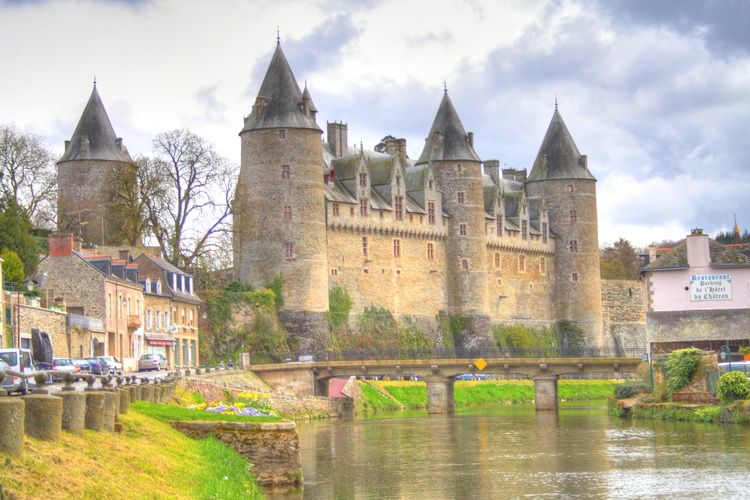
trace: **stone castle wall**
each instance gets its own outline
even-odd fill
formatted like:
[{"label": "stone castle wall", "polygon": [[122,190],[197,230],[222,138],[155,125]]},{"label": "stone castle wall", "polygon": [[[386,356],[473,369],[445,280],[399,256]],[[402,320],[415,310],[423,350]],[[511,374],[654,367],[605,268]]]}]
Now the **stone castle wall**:
[{"label": "stone castle wall", "polygon": [[627,346],[637,346],[646,344],[646,321],[645,298],[645,286],[643,282],[632,280],[602,280],[603,331],[604,331],[606,345]]}]

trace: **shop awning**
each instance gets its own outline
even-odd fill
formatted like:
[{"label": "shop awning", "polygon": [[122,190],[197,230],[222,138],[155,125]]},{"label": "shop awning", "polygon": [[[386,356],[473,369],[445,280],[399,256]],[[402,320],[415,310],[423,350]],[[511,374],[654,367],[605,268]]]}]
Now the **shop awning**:
[{"label": "shop awning", "polygon": [[169,334],[163,333],[145,333],[145,337],[150,345],[167,346],[175,345],[174,344],[175,339]]}]

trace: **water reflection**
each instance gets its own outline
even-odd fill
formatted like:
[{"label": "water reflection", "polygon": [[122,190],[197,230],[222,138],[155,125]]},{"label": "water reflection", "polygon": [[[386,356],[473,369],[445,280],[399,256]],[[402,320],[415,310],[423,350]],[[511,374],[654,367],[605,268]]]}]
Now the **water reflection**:
[{"label": "water reflection", "polygon": [[473,408],[461,410],[454,415],[428,415],[422,411],[380,415],[376,418],[299,423],[305,484],[304,493],[274,496],[268,498],[351,499],[426,499],[546,497],[553,498],[735,498],[747,495],[743,483],[750,468],[750,458],[745,451],[750,434],[747,427],[635,420],[621,420],[609,417],[603,407],[583,407],[580,403],[554,412],[536,412],[531,405]]}]

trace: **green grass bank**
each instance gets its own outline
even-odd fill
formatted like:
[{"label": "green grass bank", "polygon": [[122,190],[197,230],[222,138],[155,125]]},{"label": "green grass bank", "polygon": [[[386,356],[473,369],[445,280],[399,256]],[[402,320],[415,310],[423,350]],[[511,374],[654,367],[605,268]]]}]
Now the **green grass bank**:
[{"label": "green grass bank", "polygon": [[0,498],[19,500],[34,500],[42,498],[119,499],[224,499],[263,499],[262,489],[255,482],[255,477],[250,470],[249,462],[216,439],[194,440],[182,434],[160,418],[169,418],[166,414],[154,418],[138,410],[135,403],[128,413],[119,416],[123,432],[117,433],[86,431],[82,437],[62,431],[61,440],[57,442],[39,441],[28,437],[24,439],[24,456],[20,458],[0,454]]},{"label": "green grass bank", "polygon": [[646,419],[680,421],[715,423],[750,424],[750,401],[739,401],[725,405],[692,405],[669,402],[661,403],[640,403],[636,402],[630,406],[624,401],[612,397],[607,400],[610,412],[613,416]]},{"label": "green grass bank", "polygon": [[[534,396],[533,381],[527,380],[517,381],[455,381],[454,398],[456,406],[470,406],[522,403],[533,402]],[[382,411],[397,410],[401,408],[394,400],[411,409],[423,408],[427,406],[427,396],[425,383],[417,381],[358,381],[364,400],[363,405],[364,411]],[[622,381],[610,380],[559,380],[558,385],[558,395],[561,400],[578,400],[605,399],[613,395],[614,389]],[[369,383],[391,396],[393,400],[375,390]]]}]

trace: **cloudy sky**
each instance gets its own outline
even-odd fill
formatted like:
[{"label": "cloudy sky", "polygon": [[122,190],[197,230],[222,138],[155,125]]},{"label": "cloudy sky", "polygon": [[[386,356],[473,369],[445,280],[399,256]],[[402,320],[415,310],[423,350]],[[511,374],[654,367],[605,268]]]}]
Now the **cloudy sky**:
[{"label": "cloudy sky", "polygon": [[327,120],[348,122],[350,141],[370,149],[386,134],[406,138],[409,156],[418,158],[442,96],[444,82],[467,131],[475,132],[475,148],[482,160],[497,159],[508,167],[530,169],[558,100],[561,114],[598,182],[600,243],[610,243],[622,237],[639,246],[666,239],[680,239],[696,226],[711,234],[732,228],[735,213],[741,229],[750,228],[750,2],[743,0],[318,0],[107,0],[0,0],[0,124],[13,123],[46,139],[59,152],[70,137],[90,95],[94,79],[114,127],[132,154],[150,154],[153,135],[176,128],[188,128],[214,143],[221,154],[239,164],[240,143],[237,135],[252,105],[276,44],[278,25],[284,51],[301,86],[306,79],[323,129]]}]

